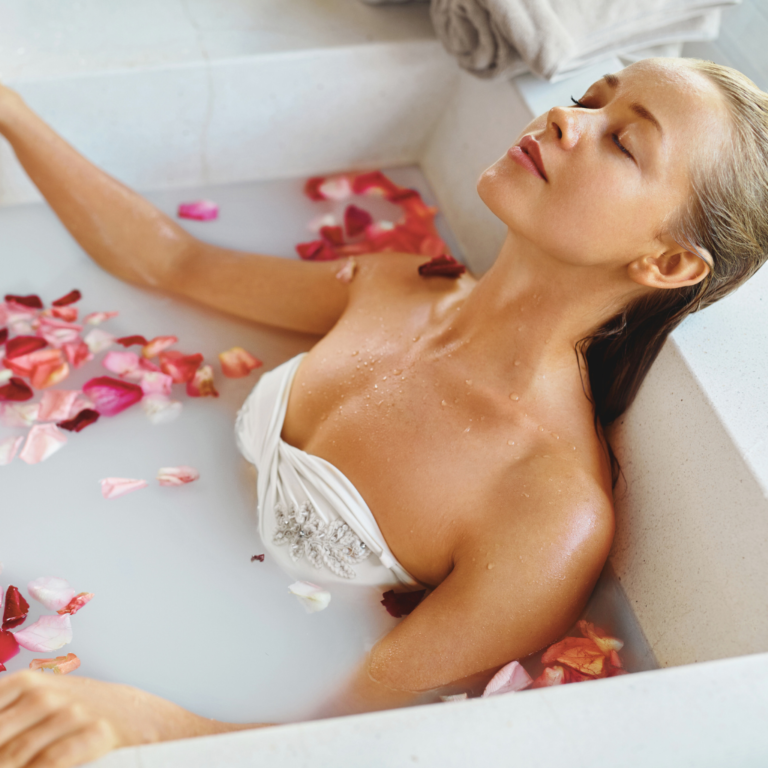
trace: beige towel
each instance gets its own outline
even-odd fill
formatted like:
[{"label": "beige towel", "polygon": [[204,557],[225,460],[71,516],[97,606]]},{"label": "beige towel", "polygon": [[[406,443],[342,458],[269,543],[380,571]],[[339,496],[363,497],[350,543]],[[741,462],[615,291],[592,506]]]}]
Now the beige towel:
[{"label": "beige towel", "polygon": [[741,0],[431,0],[431,15],[438,36],[448,51],[456,56],[462,67],[481,77],[493,77],[503,73],[510,75],[531,71],[548,79],[556,79],[606,56],[631,54],[647,48],[696,40],[715,39],[719,28],[719,8],[737,4]]}]

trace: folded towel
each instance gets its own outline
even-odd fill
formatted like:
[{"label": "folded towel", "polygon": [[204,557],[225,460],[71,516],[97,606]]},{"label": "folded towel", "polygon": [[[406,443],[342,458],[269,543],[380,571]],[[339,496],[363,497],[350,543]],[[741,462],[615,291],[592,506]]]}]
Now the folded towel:
[{"label": "folded towel", "polygon": [[739,0],[540,0],[431,0],[431,16],[438,36],[448,51],[456,56],[462,67],[481,77],[493,77],[503,73],[510,75],[531,71],[548,79],[556,79],[608,55],[622,55],[664,44],[713,39],[719,30],[719,9],[725,6],[739,4]]}]

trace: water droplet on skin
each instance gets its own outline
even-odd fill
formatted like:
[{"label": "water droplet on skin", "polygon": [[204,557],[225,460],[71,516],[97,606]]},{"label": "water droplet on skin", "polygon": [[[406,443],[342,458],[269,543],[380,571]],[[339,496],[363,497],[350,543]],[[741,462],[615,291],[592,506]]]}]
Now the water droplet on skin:
[{"label": "water droplet on skin", "polygon": [[576,446],[573,446],[573,450],[575,451],[577,450]]},{"label": "water droplet on skin", "polygon": [[374,388],[377,389],[378,387],[378,385],[376,384],[374,384]]},{"label": "water droplet on skin", "polygon": [[356,350],[351,353],[352,356],[355,356],[359,354],[359,350]]},{"label": "water droplet on skin", "polygon": [[405,380],[406,377],[405,376],[401,376],[401,380]]},{"label": "water droplet on skin", "polygon": [[494,563],[488,563],[487,565],[487,569],[490,570],[494,568]]},{"label": "water droplet on skin", "polygon": [[518,331],[522,331],[524,327],[525,326],[519,326],[518,329]]},{"label": "water droplet on skin", "polygon": [[520,361],[519,360],[515,360],[514,363],[515,366],[519,366],[520,365]]},{"label": "water droplet on skin", "polygon": [[468,386],[472,386],[473,381],[470,379],[465,381]]},{"label": "water droplet on skin", "polygon": [[370,366],[369,371],[373,371],[373,367],[371,367]]},{"label": "water droplet on skin", "polygon": [[454,401],[454,403],[458,403],[459,401],[459,400],[457,397]]},{"label": "water droplet on skin", "polygon": [[400,369],[393,371],[393,375],[395,375],[396,376],[401,374],[402,372],[402,370]]},{"label": "water droplet on skin", "polygon": [[544,430],[543,426],[539,426],[538,429],[538,431],[543,432]]},{"label": "water droplet on skin", "polygon": [[514,401],[518,401],[519,400],[519,396],[516,394],[513,393],[509,395],[510,399]]},{"label": "water droplet on skin", "polygon": [[382,400],[377,403],[377,406],[379,406],[385,401],[383,400]]},{"label": "water droplet on skin", "polygon": [[529,498],[529,494],[524,492],[523,491],[522,495],[527,498]]},{"label": "water droplet on skin", "polygon": [[467,427],[464,431],[464,433],[468,433],[469,432],[471,428],[469,427]]},{"label": "water droplet on skin", "polygon": [[366,394],[366,398],[370,398],[370,394]]},{"label": "water droplet on skin", "polygon": [[513,446],[511,445],[515,445],[515,442],[512,440],[508,440],[508,445]]},{"label": "water droplet on skin", "polygon": [[559,435],[558,435],[555,433],[553,433],[553,437],[557,440],[560,440]]},{"label": "water droplet on skin", "polygon": [[413,338],[413,342],[417,342],[420,338],[420,336],[418,336]]},{"label": "water droplet on skin", "polygon": [[447,406],[448,404],[446,400],[442,400],[441,405],[443,406]]},{"label": "water droplet on skin", "polygon": [[384,376],[382,380],[385,381],[387,380],[387,376]]}]

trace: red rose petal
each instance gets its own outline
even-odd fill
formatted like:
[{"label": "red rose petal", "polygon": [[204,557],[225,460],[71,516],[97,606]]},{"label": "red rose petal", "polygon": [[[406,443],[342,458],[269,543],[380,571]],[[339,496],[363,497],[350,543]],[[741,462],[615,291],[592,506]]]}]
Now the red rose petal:
[{"label": "red rose petal", "polygon": [[32,390],[23,379],[13,377],[8,384],[0,387],[0,401],[25,401],[31,399],[34,395]]},{"label": "red rose petal", "polygon": [[162,351],[170,347],[178,341],[177,337],[173,336],[160,336],[154,338],[143,347],[142,352],[142,356],[147,359],[157,356]]},{"label": "red rose petal", "polygon": [[127,336],[116,339],[116,343],[117,343],[125,347],[136,345],[146,346],[149,342],[141,335],[130,335],[132,336]]},{"label": "red rose petal", "polygon": [[297,252],[302,259],[316,261],[324,261],[337,259],[339,256],[334,250],[332,246],[325,240],[318,240],[305,243],[301,243],[295,246]]},{"label": "red rose petal", "polygon": [[355,237],[361,234],[365,231],[366,227],[373,223],[373,219],[370,213],[354,205],[348,205],[344,213],[344,226],[349,237]]},{"label": "red rose petal", "polygon": [[94,593],[87,593],[83,592],[73,597],[65,607],[56,612],[61,615],[66,614],[74,615],[76,613],[82,608],[94,597]]},{"label": "red rose petal", "polygon": [[311,199],[317,201],[321,201],[326,199],[324,195],[320,192],[320,188],[325,181],[325,177],[312,177],[305,182],[304,193]]},{"label": "red rose petal", "polygon": [[352,189],[355,194],[364,194],[374,192],[385,195],[389,195],[397,192],[401,189],[380,171],[373,171],[357,175],[352,181]]},{"label": "red rose petal", "polygon": [[17,627],[25,621],[29,610],[29,605],[19,591],[17,587],[10,585],[6,591],[5,606],[3,616],[2,630],[7,630]]},{"label": "red rose petal", "polygon": [[340,246],[344,244],[343,229],[339,226],[324,226],[320,228],[319,233],[323,239],[333,246]]},{"label": "red rose petal", "polygon": [[80,341],[69,343],[62,345],[68,361],[76,369],[93,359],[94,356],[85,342]]},{"label": "red rose petal", "polygon": [[207,397],[205,396],[220,397],[214,385],[213,371],[210,365],[202,365],[195,373],[193,379],[188,382],[186,389],[188,396],[193,397]]},{"label": "red rose petal", "polygon": [[105,376],[91,379],[83,385],[83,391],[94,403],[97,411],[101,414],[107,416],[114,416],[141,400],[143,396],[143,391],[139,385]]},{"label": "red rose petal", "polygon": [[546,650],[542,656],[542,663],[547,664],[557,661],[585,675],[595,676],[602,675],[605,661],[605,657],[593,640],[586,638],[567,637]]},{"label": "red rose petal", "polygon": [[191,381],[194,377],[195,373],[203,361],[203,355],[198,353],[191,355],[185,355],[179,352],[173,351],[164,351],[159,353],[159,360],[161,371],[172,378],[174,383],[185,383]]},{"label": "red rose petal", "polygon": [[422,264],[418,268],[419,274],[425,277],[439,276],[451,278],[457,278],[466,271],[465,266],[452,257],[446,254],[441,254]]},{"label": "red rose petal", "polygon": [[380,601],[385,607],[388,613],[394,617],[399,618],[409,614],[415,609],[425,596],[427,590],[420,590],[408,592],[402,592],[396,593],[392,589],[382,594],[383,599]]},{"label": "red rose petal", "polygon": [[76,307],[68,306],[63,307],[54,307],[50,310],[51,316],[71,323],[75,322],[77,320],[79,312]]},{"label": "red rose petal", "polygon": [[8,338],[8,330],[7,328],[3,328],[1,329],[0,330],[0,344],[5,344]]},{"label": "red rose petal", "polygon": [[19,651],[19,645],[13,633],[6,630],[0,630],[0,667],[2,667],[1,672],[5,670],[4,662],[7,661],[17,655]]},{"label": "red rose petal", "polygon": [[565,682],[565,673],[563,667],[559,666],[545,668],[541,674],[533,682],[531,686],[532,689],[564,684]]},{"label": "red rose petal", "polygon": [[7,342],[5,354],[6,359],[12,359],[23,356],[43,348],[48,345],[45,339],[37,336],[18,336]]},{"label": "red rose petal", "polygon": [[262,562],[264,562],[265,556],[264,554],[256,554],[258,555],[253,555],[251,558],[251,562],[257,561]]},{"label": "red rose petal", "polygon": [[43,309],[43,304],[38,295],[28,295],[24,296],[18,295],[9,295],[4,296],[5,301],[11,303],[34,309]]},{"label": "red rose petal", "polygon": [[99,412],[92,409],[83,409],[74,417],[64,421],[59,422],[56,426],[68,431],[80,432],[88,426],[96,422],[100,416]]},{"label": "red rose petal", "polygon": [[52,306],[57,307],[63,307],[75,303],[81,299],[82,295],[80,291],[75,289],[70,292],[64,296],[52,302]]},{"label": "red rose petal", "polygon": [[39,389],[50,387],[62,381],[69,373],[69,365],[64,359],[64,355],[60,349],[43,349],[26,356],[32,363],[32,368],[30,374],[30,382],[33,387]]}]

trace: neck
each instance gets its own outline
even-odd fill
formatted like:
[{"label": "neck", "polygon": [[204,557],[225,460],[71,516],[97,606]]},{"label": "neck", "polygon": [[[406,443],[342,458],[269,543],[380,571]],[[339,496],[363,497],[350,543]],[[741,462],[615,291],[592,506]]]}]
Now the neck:
[{"label": "neck", "polygon": [[496,261],[463,302],[455,308],[450,324],[440,335],[440,345],[459,355],[482,356],[486,366],[489,361],[496,367],[496,374],[506,381],[528,380],[532,384],[543,377],[576,379],[580,381],[574,345],[617,313],[630,297],[624,271],[607,272],[604,266],[569,265],[556,260],[509,233]]}]

